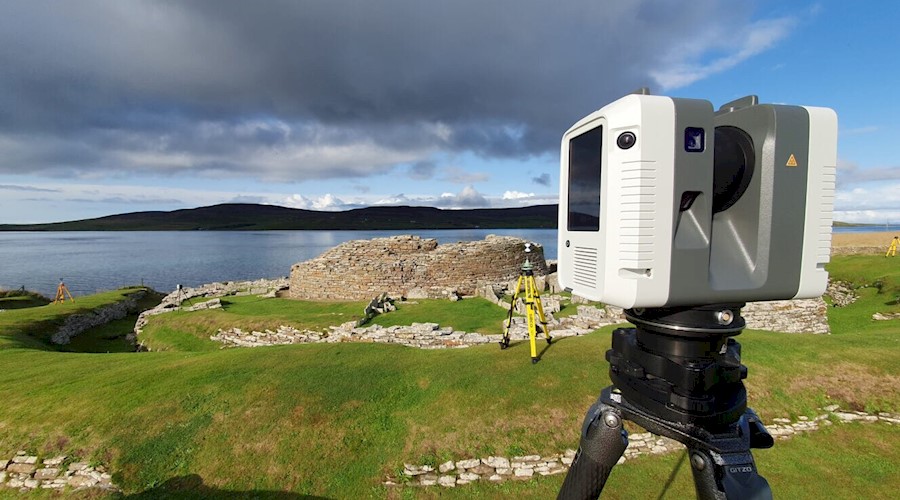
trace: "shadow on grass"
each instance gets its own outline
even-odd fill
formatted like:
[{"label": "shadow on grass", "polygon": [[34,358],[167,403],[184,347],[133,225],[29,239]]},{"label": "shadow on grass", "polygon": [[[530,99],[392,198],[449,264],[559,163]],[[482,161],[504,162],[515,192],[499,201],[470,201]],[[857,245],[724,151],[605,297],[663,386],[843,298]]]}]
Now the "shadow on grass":
[{"label": "shadow on grass", "polygon": [[258,499],[314,500],[319,499],[328,499],[324,497],[299,494],[287,492],[251,490],[245,491],[224,490],[210,487],[203,484],[203,479],[199,475],[191,474],[170,479],[158,487],[135,494],[122,497],[130,500],[169,499],[175,498],[194,499],[233,499],[237,498]]},{"label": "shadow on grass", "polygon": [[[0,309],[9,308],[0,317],[0,349],[27,349],[47,351],[86,353],[110,353],[135,352],[135,347],[126,338],[132,331],[140,311],[150,309],[159,303],[163,295],[149,288],[129,287],[110,292],[102,292],[109,298],[97,300],[97,295],[79,298],[79,302],[64,302],[58,305],[51,303],[42,304],[40,299],[29,296],[24,298],[35,303],[31,307],[7,308],[9,303],[23,300],[20,296],[8,297],[0,296]],[[72,337],[69,343],[61,345],[52,342],[53,335],[58,331],[74,316],[92,316],[101,308],[131,298],[134,292],[144,290],[144,295],[137,299],[136,310],[122,318],[100,325],[91,327]],[[114,294],[122,295],[117,298]]]},{"label": "shadow on grass", "polygon": [[0,298],[0,309],[20,309],[44,306],[50,303],[50,300],[42,297],[38,298],[29,297],[25,296],[26,297],[16,297]]},{"label": "shadow on grass", "polygon": [[[561,340],[553,338],[551,343],[547,343],[544,338],[540,338],[535,341],[543,344],[543,348],[537,353],[537,360],[541,360],[546,352],[555,344]],[[512,349],[517,348],[520,346],[530,347],[530,340],[518,340],[520,341],[511,342],[507,348],[508,349]]]}]

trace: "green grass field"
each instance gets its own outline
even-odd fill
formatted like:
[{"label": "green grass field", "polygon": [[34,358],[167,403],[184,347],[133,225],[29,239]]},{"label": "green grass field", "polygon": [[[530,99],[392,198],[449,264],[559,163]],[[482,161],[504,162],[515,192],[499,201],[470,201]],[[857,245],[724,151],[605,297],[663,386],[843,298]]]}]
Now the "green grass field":
[{"label": "green grass field", "polygon": [[[587,336],[556,341],[537,365],[531,365],[525,343],[503,351],[493,345],[462,349],[431,351],[381,344],[323,344],[223,350],[208,339],[208,330],[237,319],[242,329],[277,321],[326,326],[359,318],[364,303],[322,304],[231,297],[223,310],[155,316],[144,340],[167,350],[144,353],[95,353],[126,324],[91,333],[78,353],[51,349],[45,341],[66,314],[122,299],[122,291],[75,299],[79,303],[11,310],[0,313],[0,362],[5,374],[0,390],[0,458],[24,449],[42,455],[64,453],[107,464],[125,493],[142,498],[246,495],[265,498],[286,497],[288,493],[336,498],[546,498],[555,496],[563,476],[500,484],[474,484],[452,490],[381,486],[383,479],[400,471],[404,463],[432,463],[497,454],[555,453],[576,445],[584,412],[609,380],[603,354],[609,348],[609,327]],[[899,312],[900,264],[888,258],[855,256],[835,258],[830,270],[836,278],[870,286],[859,289],[860,299],[848,308],[829,308],[833,335],[796,335],[747,330],[740,336],[751,404],[764,419],[815,414],[828,403],[868,411],[900,412],[900,325],[870,320],[872,312]],[[773,449],[755,451],[758,466],[779,498],[891,498],[900,488],[900,432],[885,424],[842,424],[777,443]],[[375,321],[432,321],[470,331],[498,326],[506,311],[485,301],[465,300],[455,303],[421,301]],[[656,498],[680,455],[641,458],[616,468],[603,498]],[[681,468],[666,498],[693,497],[692,483],[687,465]]]}]

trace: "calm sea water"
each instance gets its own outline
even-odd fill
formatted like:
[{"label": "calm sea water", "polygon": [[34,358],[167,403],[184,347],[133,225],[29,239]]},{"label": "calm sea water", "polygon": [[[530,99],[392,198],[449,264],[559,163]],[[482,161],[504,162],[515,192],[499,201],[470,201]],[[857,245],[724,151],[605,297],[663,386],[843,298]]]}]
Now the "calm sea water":
[{"label": "calm sea water", "polygon": [[900,232],[900,225],[890,224],[883,225],[861,226],[839,227],[833,227],[834,232],[843,233],[857,233],[880,232],[893,231]]},{"label": "calm sea water", "polygon": [[0,232],[0,288],[26,288],[52,297],[61,277],[75,296],[142,283],[162,292],[173,291],[177,284],[192,286],[219,281],[233,281],[288,276],[292,264],[310,259],[345,241],[408,234],[437,239],[440,243],[479,240],[490,234],[514,236],[542,244],[547,258],[557,258],[556,229],[493,229],[484,230],[370,231],[270,231],[248,232],[215,231],[131,232]]},{"label": "calm sea water", "polygon": [[[543,245],[546,258],[557,258],[556,229],[499,229],[477,230],[382,231],[270,231],[248,232],[213,231],[169,232],[0,232],[0,288],[24,288],[52,296],[61,277],[73,294],[80,295],[142,283],[163,292],[174,290],[177,284],[192,286],[218,281],[234,281],[287,276],[293,263],[310,259],[345,241],[403,234],[415,234],[424,238],[436,238],[440,243],[479,240],[490,234],[517,236]],[[836,227],[835,232],[900,231],[900,226]]]}]

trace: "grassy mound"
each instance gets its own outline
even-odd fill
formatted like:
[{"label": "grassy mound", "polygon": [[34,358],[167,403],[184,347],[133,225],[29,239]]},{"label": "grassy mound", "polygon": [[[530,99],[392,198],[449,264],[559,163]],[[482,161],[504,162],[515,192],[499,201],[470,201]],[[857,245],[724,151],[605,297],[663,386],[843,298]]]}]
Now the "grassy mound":
[{"label": "grassy mound", "polygon": [[26,290],[24,289],[10,290],[6,290],[0,289],[0,309],[17,309],[42,306],[48,304],[52,301],[39,293]]},{"label": "grassy mound", "polygon": [[[229,314],[249,322],[289,319],[323,323],[361,316],[361,304],[335,304],[307,309],[301,304],[236,298],[222,310],[157,316],[150,325],[165,325],[173,345],[169,352],[83,354],[52,352],[42,344],[40,331],[60,318],[51,307],[0,313],[0,363],[6,375],[0,391],[0,457],[23,448],[39,454],[70,453],[108,464],[126,493],[145,493],[147,497],[249,494],[274,497],[284,492],[340,498],[401,497],[494,498],[499,497],[553,498],[564,478],[557,476],[500,484],[474,484],[452,490],[381,486],[384,476],[397,474],[404,462],[438,464],[446,460],[499,454],[552,453],[576,446],[583,413],[609,380],[603,354],[608,349],[610,327],[587,336],[556,341],[537,365],[531,365],[525,343],[504,351],[492,345],[455,350],[428,351],[382,344],[317,344],[245,349],[179,349],[206,324]],[[794,335],[748,330],[739,337],[750,373],[747,383],[751,404],[764,418],[818,414],[817,408],[833,403],[871,411],[900,411],[900,329],[895,322],[872,322],[871,312],[896,312],[900,307],[888,304],[900,280],[900,273],[881,257],[837,257],[830,270],[837,278],[871,285],[857,289],[861,299],[847,308],[830,308],[833,335]],[[889,498],[900,486],[893,464],[900,462],[900,437],[893,426],[845,424],[777,443],[776,448],[754,452],[760,469],[779,497]],[[679,456],[641,458],[617,468],[608,484],[608,498],[657,497]],[[499,324],[504,310],[456,310],[447,325],[477,331],[477,325],[459,326],[455,322],[481,317]],[[693,496],[689,469],[683,465],[667,498]],[[424,301],[402,314],[425,311],[419,321],[435,321]],[[111,295],[77,298],[79,306],[115,300]],[[440,311],[454,312],[453,307],[482,307],[466,300],[456,303],[441,302]],[[11,321],[4,314],[34,313]],[[156,342],[166,340],[157,329]]]},{"label": "grassy mound", "polygon": [[36,303],[30,307],[6,310],[0,313],[0,349],[21,347],[45,350],[58,350],[78,352],[119,352],[134,351],[133,347],[125,341],[125,336],[132,331],[137,314],[90,331],[76,337],[70,345],[60,346],[51,343],[50,338],[63,324],[68,316],[76,314],[89,314],[96,309],[125,300],[139,292],[143,292],[144,297],[138,301],[138,309],[144,309],[152,307],[158,303],[161,297],[158,293],[144,287],[132,287],[81,297],[76,297],[74,302],[68,300],[62,303],[54,304],[36,299]]}]

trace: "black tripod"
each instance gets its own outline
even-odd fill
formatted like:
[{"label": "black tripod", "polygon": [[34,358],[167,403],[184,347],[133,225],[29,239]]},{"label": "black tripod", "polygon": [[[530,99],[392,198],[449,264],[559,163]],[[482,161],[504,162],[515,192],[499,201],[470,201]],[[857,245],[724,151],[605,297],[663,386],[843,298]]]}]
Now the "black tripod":
[{"label": "black tripod", "polygon": [[630,420],[651,432],[677,440],[687,446],[698,500],[741,499],[772,499],[768,481],[758,475],[750,448],[771,448],[773,440],[756,415],[746,404],[746,391],[742,382],[748,371],[740,362],[740,345],[732,338],[743,330],[745,323],[739,313],[743,303],[688,308],[632,309],[626,311],[626,317],[637,327],[617,329],[613,332],[611,349],[606,353],[613,387],[606,388],[589,410],[583,423],[580,446],[559,494],[560,499],[597,498],[614,466],[623,454],[628,442],[623,420]]}]

